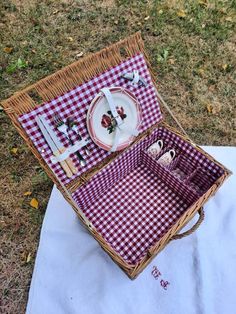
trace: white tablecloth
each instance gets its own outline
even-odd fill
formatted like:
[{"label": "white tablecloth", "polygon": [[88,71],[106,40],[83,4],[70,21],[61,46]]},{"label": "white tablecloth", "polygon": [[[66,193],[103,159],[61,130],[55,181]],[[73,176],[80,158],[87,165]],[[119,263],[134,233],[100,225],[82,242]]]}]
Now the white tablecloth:
[{"label": "white tablecloth", "polygon": [[[234,285],[236,281],[236,175],[232,175],[215,196],[209,200],[205,206],[205,219],[203,223],[195,233],[181,240],[172,241],[133,282],[129,279],[108,256],[82,226],[70,206],[54,186],[49,202],[42,228],[39,247],[32,279],[27,308],[27,314],[72,314],[77,313],[116,314],[120,313],[149,314],[159,313],[190,314],[217,314],[236,313],[236,290]],[[236,148],[222,147],[204,147],[207,151],[231,170],[236,173]],[[189,227],[194,222],[190,222]]]}]

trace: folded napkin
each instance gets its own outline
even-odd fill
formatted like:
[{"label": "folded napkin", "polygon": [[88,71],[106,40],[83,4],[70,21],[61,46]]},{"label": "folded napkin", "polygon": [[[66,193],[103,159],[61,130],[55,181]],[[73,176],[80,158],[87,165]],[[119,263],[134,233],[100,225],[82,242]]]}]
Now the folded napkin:
[{"label": "folded napkin", "polygon": [[[205,219],[203,223],[195,233],[180,240],[172,241],[134,281],[130,280],[118,267],[100,247],[80,223],[70,206],[63,198],[59,191],[54,186],[48,205],[42,228],[39,246],[30,289],[27,310],[27,314],[72,314],[77,313],[116,314],[120,313],[149,314],[159,313],[164,314],[196,314],[236,313],[236,295],[235,290],[236,274],[235,270],[236,260],[236,175],[232,175],[214,197],[209,200],[205,206]],[[236,173],[236,148],[224,147],[205,147],[206,150],[230,169]],[[196,216],[183,230],[187,229],[197,220]]]}]

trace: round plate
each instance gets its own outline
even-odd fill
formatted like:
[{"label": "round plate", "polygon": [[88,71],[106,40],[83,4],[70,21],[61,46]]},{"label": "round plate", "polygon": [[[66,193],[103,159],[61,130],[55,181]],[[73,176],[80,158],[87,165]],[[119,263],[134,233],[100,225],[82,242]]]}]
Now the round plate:
[{"label": "round plate", "polygon": [[[112,115],[106,98],[102,92],[94,98],[88,110],[87,117],[87,128],[91,138],[94,143],[105,150],[110,151],[114,140],[115,128],[115,122]],[[141,120],[141,109],[139,104],[135,96],[131,92],[126,89],[119,87],[111,87],[109,89],[113,97],[116,108],[118,113],[123,121],[124,125],[130,128],[137,129],[140,124]],[[120,132],[119,144],[116,150],[118,151],[123,149],[129,145],[132,141],[134,137],[124,132]]]}]

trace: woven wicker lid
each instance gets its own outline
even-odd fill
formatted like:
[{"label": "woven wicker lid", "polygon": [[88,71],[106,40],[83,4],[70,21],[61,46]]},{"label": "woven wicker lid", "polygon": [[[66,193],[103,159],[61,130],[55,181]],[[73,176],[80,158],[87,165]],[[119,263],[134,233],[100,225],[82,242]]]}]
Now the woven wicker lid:
[{"label": "woven wicker lid", "polygon": [[[116,156],[116,153],[107,152],[90,143],[93,157],[88,158],[87,167],[79,169],[78,173],[71,178],[66,178],[60,168],[50,164],[50,154],[42,154],[42,151],[48,151],[35,121],[35,117],[38,113],[43,114],[52,122],[52,117],[55,112],[59,112],[63,118],[74,113],[80,124],[80,132],[83,137],[88,137],[88,133],[86,127],[86,116],[89,105],[93,99],[102,87],[117,86],[121,86],[128,89],[135,95],[138,100],[142,110],[142,121],[139,133],[143,133],[155,124],[160,122],[163,118],[150,71],[150,66],[146,58],[142,39],[140,33],[137,33],[96,53],[88,56],[47,77],[33,85],[14,95],[2,103],[5,109],[18,129],[20,133],[25,139],[34,153],[40,161],[44,161],[43,165],[46,170],[51,172],[54,180],[66,186],[73,184],[77,177],[81,176]],[[147,82],[147,86],[132,85],[129,81],[120,77],[125,73],[135,71]],[[63,135],[58,134],[63,142]]]}]

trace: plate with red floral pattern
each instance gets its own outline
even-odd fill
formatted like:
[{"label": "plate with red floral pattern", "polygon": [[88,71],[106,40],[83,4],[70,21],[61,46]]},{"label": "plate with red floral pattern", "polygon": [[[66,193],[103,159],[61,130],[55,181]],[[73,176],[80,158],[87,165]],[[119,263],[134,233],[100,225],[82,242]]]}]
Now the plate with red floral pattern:
[{"label": "plate with red floral pattern", "polygon": [[[101,91],[93,100],[88,110],[87,117],[87,128],[91,138],[95,144],[107,151],[110,151],[113,143],[115,134],[116,122],[112,114],[105,96]],[[121,87],[111,87],[109,89],[112,95],[116,108],[118,114],[123,121],[124,126],[130,129],[138,129],[141,122],[141,108],[134,94],[128,90]],[[129,134],[125,132],[120,133],[119,143],[116,150],[118,151],[123,149],[129,145],[133,141],[134,137]]]}]

